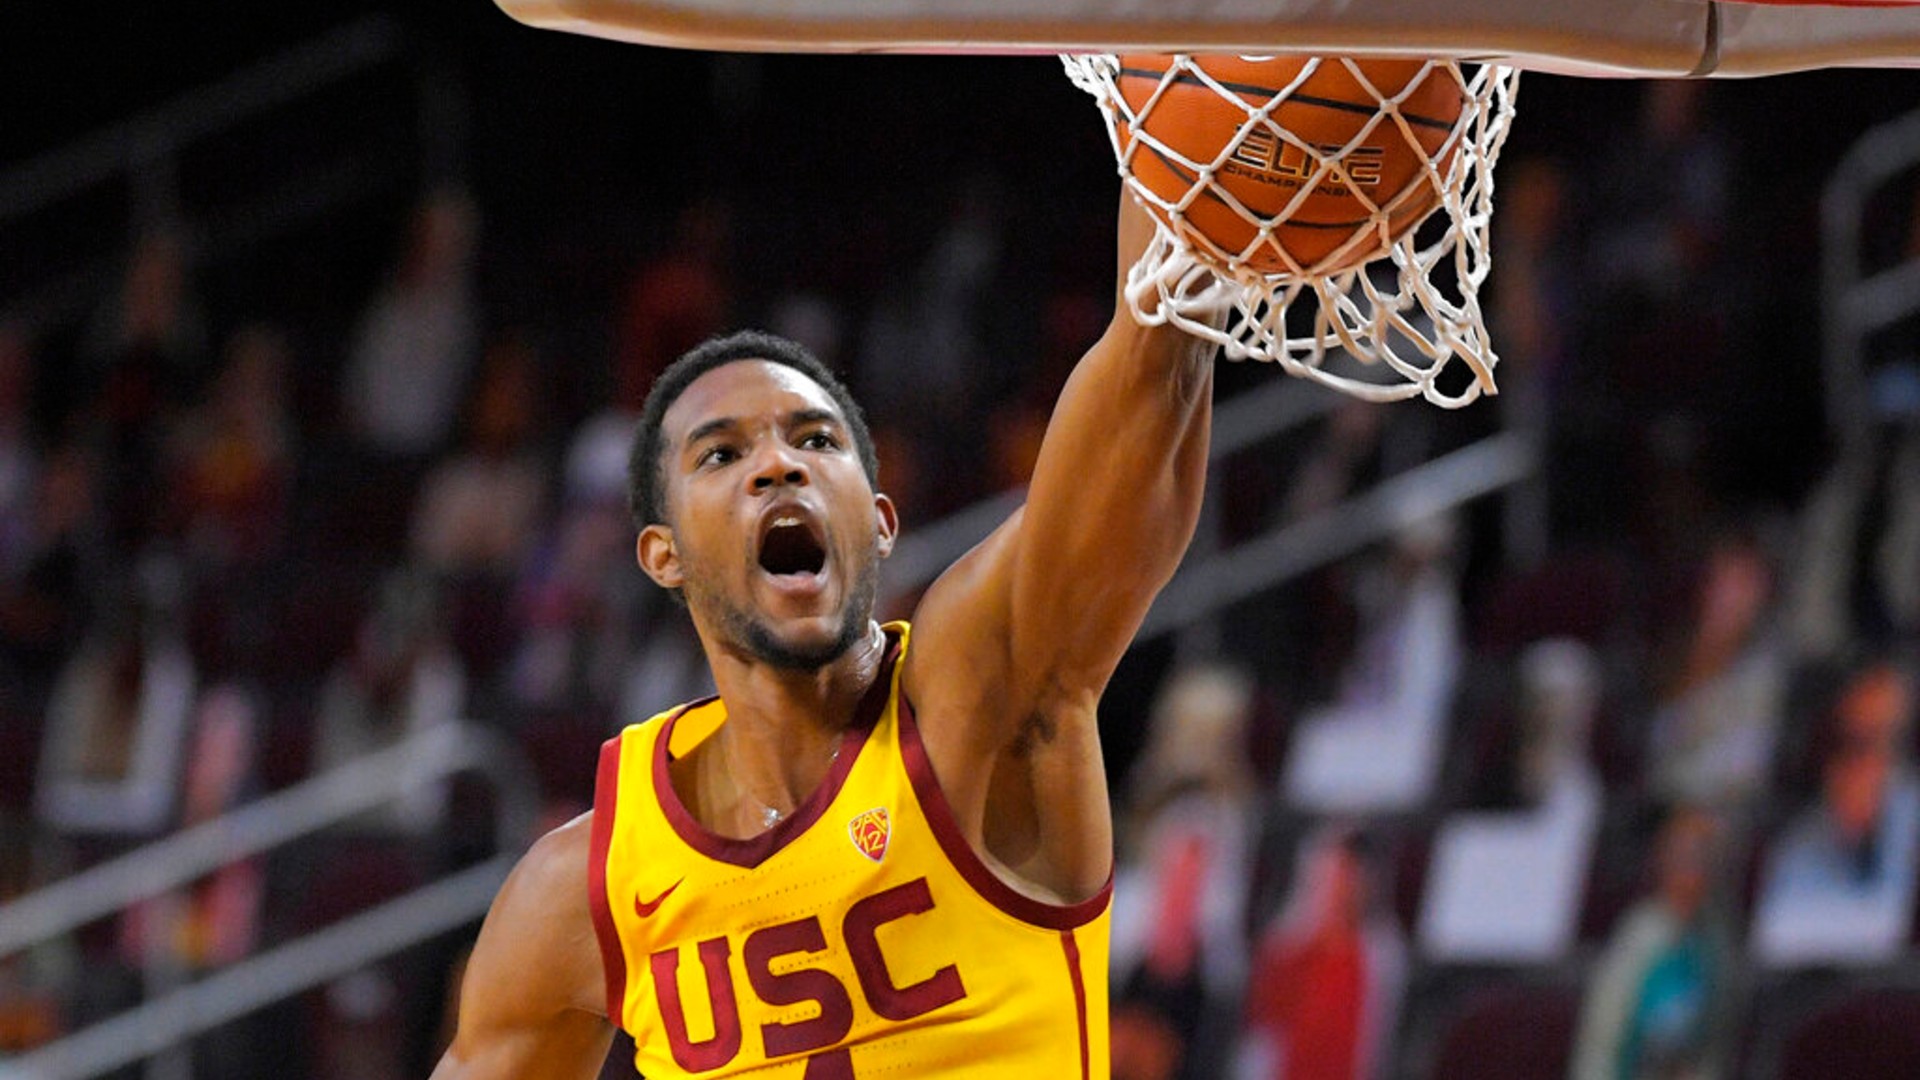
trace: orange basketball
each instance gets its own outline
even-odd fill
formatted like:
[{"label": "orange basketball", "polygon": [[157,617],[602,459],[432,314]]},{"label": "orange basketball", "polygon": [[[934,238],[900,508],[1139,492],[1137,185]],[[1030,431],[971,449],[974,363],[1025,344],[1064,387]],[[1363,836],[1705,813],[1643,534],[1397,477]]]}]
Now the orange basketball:
[{"label": "orange basketball", "polygon": [[[1348,269],[1386,254],[1392,242],[1424,220],[1440,204],[1440,194],[1424,173],[1429,158],[1444,176],[1458,141],[1448,141],[1465,105],[1466,92],[1444,67],[1415,60],[1354,60],[1378,94],[1368,90],[1342,61],[1326,58],[1270,113],[1272,124],[1248,124],[1250,116],[1291,85],[1313,59],[1302,57],[1195,56],[1193,62],[1234,96],[1228,98],[1186,68],[1155,98],[1174,58],[1164,54],[1121,55],[1117,87],[1146,136],[1131,157],[1134,179],[1170,203],[1179,201],[1217,159],[1208,184],[1181,215],[1185,231],[1219,256],[1236,258],[1264,273],[1291,272],[1283,252],[1315,275]],[[1412,87],[1398,105],[1413,139],[1387,116],[1341,159],[1348,177],[1329,170],[1287,215],[1286,210],[1319,166],[1312,154],[1276,134],[1274,126],[1334,157],[1381,111],[1381,100],[1398,97]],[[1385,236],[1371,221],[1370,202],[1388,212]],[[1134,134],[1123,116],[1117,128],[1123,155]],[[1230,196],[1259,220],[1251,223],[1227,201]],[[1155,215],[1179,229],[1166,212],[1148,202]]]}]

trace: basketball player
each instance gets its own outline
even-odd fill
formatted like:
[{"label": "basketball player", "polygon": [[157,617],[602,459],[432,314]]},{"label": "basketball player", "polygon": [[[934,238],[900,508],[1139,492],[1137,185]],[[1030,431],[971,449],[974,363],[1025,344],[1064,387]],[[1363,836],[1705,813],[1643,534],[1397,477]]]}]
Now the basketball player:
[{"label": "basketball player", "polygon": [[[631,469],[640,568],[685,601],[720,694],[630,727],[602,750],[594,810],[538,840],[506,882],[481,931],[465,977],[456,1036],[434,1076],[446,1080],[597,1077],[617,1023],[636,1039],[636,1065],[647,1078],[749,1075],[777,1078],[1106,1077],[1108,916],[1113,832],[1094,713],[1103,688],[1190,540],[1201,503],[1211,408],[1210,350],[1175,330],[1140,328],[1122,307],[1065,385],[1046,434],[1025,505],[928,589],[907,625],[872,622],[878,567],[897,537],[895,507],[875,490],[872,446],[860,414],[837,381],[796,347],[763,335],[736,336],[694,350],[658,379],[636,437]],[[1151,221],[1123,196],[1118,260],[1123,277],[1151,237]]]}]

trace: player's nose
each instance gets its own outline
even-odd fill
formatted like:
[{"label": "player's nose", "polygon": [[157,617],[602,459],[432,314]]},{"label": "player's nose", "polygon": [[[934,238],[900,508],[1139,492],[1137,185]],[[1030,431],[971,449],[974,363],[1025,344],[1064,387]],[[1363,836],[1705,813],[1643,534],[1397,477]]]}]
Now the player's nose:
[{"label": "player's nose", "polygon": [[794,449],[776,440],[770,440],[757,451],[749,475],[751,488],[756,494],[781,486],[806,486],[810,481],[806,465]]}]

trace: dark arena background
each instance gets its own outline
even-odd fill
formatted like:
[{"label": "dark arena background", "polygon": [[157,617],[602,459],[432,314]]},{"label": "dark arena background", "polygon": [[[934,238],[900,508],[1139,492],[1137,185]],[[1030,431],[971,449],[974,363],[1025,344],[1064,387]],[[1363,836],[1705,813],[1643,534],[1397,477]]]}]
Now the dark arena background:
[{"label": "dark arena background", "polygon": [[[846,375],[868,410],[909,541],[888,571],[889,615],[1013,503],[1060,382],[1112,313],[1114,162],[1096,111],[1049,57],[835,57],[675,52],[528,29],[483,0],[406,7],[336,4],[13,4],[0,18],[0,1076],[387,1078],[427,1076],[446,1042],[459,967],[503,862],[590,803],[596,747],[617,728],[706,689],[686,620],[633,567],[622,485],[626,434],[653,372],[706,335],[753,324],[799,338]],[[1503,393],[1462,410],[1354,404],[1254,363],[1220,368],[1221,438],[1198,544],[1106,695],[1102,716],[1119,836],[1112,995],[1116,1077],[1895,1077],[1920,1075],[1920,782],[1915,775],[1920,566],[1920,71],[1829,72],[1695,83],[1526,76],[1498,175],[1488,307]],[[1847,213],[1822,221],[1871,131],[1891,161]]]}]

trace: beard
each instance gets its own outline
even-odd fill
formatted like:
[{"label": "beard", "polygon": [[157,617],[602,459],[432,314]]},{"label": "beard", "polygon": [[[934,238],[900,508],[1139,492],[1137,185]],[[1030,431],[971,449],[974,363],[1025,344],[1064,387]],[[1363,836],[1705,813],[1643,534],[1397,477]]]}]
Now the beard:
[{"label": "beard", "polygon": [[715,622],[725,638],[737,644],[756,659],[778,670],[814,673],[841,657],[867,634],[877,596],[879,561],[877,542],[855,570],[852,585],[842,605],[839,629],[831,640],[812,646],[795,645],[782,640],[765,620],[715,592],[693,588],[693,578],[688,578],[688,597],[693,600],[697,591],[702,605],[715,614]]}]

